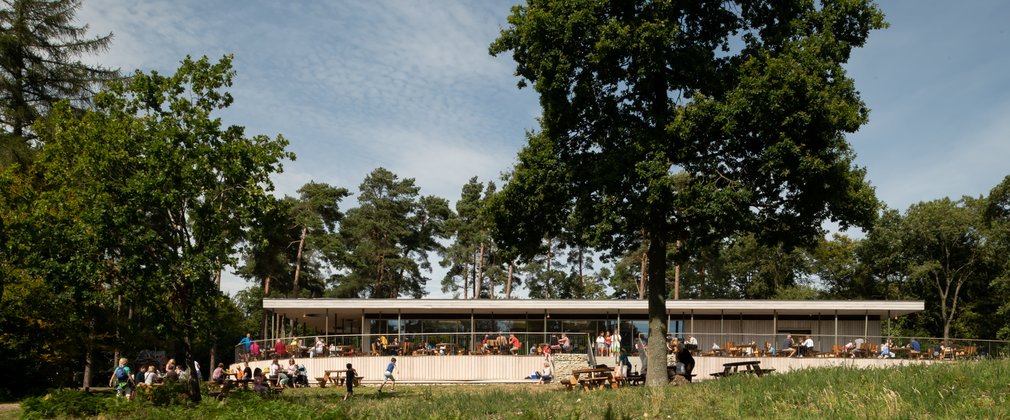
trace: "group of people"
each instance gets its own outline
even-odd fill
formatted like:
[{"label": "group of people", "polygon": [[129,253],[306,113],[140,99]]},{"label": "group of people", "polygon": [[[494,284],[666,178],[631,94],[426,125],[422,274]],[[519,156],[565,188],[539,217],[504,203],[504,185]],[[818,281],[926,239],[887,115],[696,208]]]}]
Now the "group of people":
[{"label": "group of people", "polygon": [[[788,334],[782,343],[781,347],[777,350],[779,354],[784,355],[787,357],[807,357],[813,355],[815,350],[815,345],[812,336],[807,336],[801,343],[797,345],[791,334]],[[771,348],[771,354],[775,354],[776,350]]]},{"label": "group of people", "polygon": [[610,331],[601,331],[595,340],[596,356],[608,357],[613,356],[619,356],[621,349],[621,337],[619,333],[619,330],[615,329],[612,335]]},{"label": "group of people", "polygon": [[194,360],[192,372],[184,365],[178,365],[174,359],[170,359],[166,362],[164,371],[160,371],[153,363],[145,368],[141,367],[135,374],[128,365],[128,359],[124,357],[118,360],[118,364],[114,369],[109,381],[109,386],[115,388],[117,396],[124,396],[128,399],[132,400],[135,389],[139,387],[148,387],[165,382],[180,381],[184,382],[190,380],[191,376],[195,376],[198,380],[202,380],[202,375],[199,363]]},{"label": "group of people", "polygon": [[[256,360],[263,360],[269,358],[276,358],[283,359],[289,356],[296,357],[299,355],[306,355],[311,358],[325,355],[328,350],[330,354],[335,354],[337,350],[336,343],[331,343],[328,347],[322,337],[316,337],[314,344],[311,347],[303,345],[297,338],[292,338],[290,342],[285,342],[284,338],[278,338],[276,342],[268,348],[264,348],[260,343],[252,339],[252,334],[248,333],[238,344],[241,351],[241,357],[243,361]],[[387,347],[384,342],[383,348]]]}]

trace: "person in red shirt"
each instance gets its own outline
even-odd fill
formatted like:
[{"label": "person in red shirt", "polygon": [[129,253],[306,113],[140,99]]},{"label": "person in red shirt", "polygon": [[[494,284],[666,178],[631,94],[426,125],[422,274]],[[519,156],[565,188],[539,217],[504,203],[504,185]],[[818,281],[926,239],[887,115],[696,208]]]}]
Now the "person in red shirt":
[{"label": "person in red shirt", "polygon": [[283,339],[278,339],[278,340],[274,347],[275,355],[275,356],[280,357],[285,357],[286,355],[286,347],[284,343]]},{"label": "person in red shirt", "polygon": [[509,340],[512,346],[511,350],[513,354],[518,354],[520,349],[521,349],[521,344],[517,337],[513,334],[510,334],[510,336]]}]

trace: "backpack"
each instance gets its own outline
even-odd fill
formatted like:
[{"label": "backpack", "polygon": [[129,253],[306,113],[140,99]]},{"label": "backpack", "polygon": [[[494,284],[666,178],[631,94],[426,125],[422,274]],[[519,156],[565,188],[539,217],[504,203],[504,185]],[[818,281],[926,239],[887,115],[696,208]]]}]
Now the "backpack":
[{"label": "backpack", "polygon": [[116,368],[115,375],[116,379],[122,382],[124,382],[128,380],[128,375],[124,366],[119,366]]}]

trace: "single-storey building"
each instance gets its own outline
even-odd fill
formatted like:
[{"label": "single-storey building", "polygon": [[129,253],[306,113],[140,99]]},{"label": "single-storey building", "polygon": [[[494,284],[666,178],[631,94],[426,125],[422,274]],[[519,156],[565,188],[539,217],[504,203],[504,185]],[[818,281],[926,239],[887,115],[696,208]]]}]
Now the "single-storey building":
[{"label": "single-storey building", "polygon": [[[525,343],[541,342],[550,343],[561,333],[571,334],[577,349],[586,350],[593,345],[587,342],[601,332],[618,332],[626,349],[639,333],[647,333],[648,302],[643,300],[553,300],[367,299],[264,299],[263,305],[269,320],[264,340],[290,336],[296,325],[321,335],[355,337],[360,351],[366,352],[375,335],[406,342],[415,337],[436,335],[473,351],[486,333],[512,333],[523,336]],[[788,334],[814,337],[818,350],[827,351],[835,344],[858,337],[888,336],[890,319],[924,310],[924,301],[809,300],[667,300],[665,309],[669,334],[682,340],[694,335],[702,348],[731,341],[738,343],[777,343]]]}]

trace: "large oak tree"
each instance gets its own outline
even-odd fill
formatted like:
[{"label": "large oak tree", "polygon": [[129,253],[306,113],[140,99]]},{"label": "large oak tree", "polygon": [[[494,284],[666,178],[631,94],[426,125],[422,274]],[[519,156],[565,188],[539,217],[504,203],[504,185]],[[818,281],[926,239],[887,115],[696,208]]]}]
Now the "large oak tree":
[{"label": "large oak tree", "polygon": [[[877,202],[844,137],[866,122],[869,114],[843,67],[853,49],[863,45],[870,31],[884,26],[883,15],[870,0],[801,0],[773,2],[759,0],[674,2],[670,1],[533,0],[513,8],[509,23],[490,47],[491,54],[512,53],[521,87],[529,83],[541,95],[541,131],[530,136],[503,191],[494,198],[497,235],[516,252],[532,254],[562,226],[573,226],[599,246],[619,253],[648,241],[649,348],[662,348],[666,329],[665,301],[668,243],[680,240],[684,253],[734,232],[753,232],[762,242],[808,243],[822,233],[821,223],[829,219],[844,226],[869,223]],[[647,383],[654,386],[666,383],[666,371],[657,369],[648,373]],[[665,351],[649,352],[651,366],[665,366]]]}]

